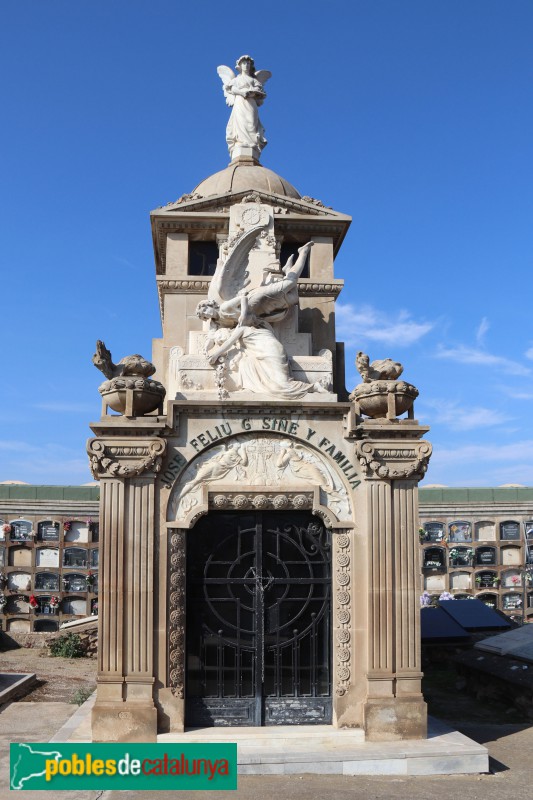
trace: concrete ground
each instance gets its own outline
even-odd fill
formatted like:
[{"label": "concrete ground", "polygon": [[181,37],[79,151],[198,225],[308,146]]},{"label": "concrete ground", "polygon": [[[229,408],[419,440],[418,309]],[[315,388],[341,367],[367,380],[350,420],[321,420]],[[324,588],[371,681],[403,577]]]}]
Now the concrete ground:
[{"label": "concrete ground", "polygon": [[[141,792],[127,791],[97,792],[93,791],[61,792],[61,800],[176,800],[177,796],[194,800],[211,800],[230,796],[240,800],[269,800],[273,797],[285,800],[413,800],[504,800],[530,800],[533,796],[533,775],[531,767],[533,756],[533,727],[523,724],[459,724],[461,731],[475,740],[489,746],[492,774],[476,776],[400,777],[354,777],[306,775],[298,776],[240,776],[238,790],[230,795],[226,792],[177,792],[165,791]],[[0,799],[9,797],[9,741],[48,741],[76,709],[73,705],[59,702],[39,703],[19,702],[5,706],[0,715]],[[26,800],[50,800],[50,791],[20,791],[10,796]]]}]

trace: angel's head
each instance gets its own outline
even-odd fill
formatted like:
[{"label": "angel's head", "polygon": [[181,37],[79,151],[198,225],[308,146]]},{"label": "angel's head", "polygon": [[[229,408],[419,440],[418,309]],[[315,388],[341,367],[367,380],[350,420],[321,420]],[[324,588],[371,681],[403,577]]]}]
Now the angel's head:
[{"label": "angel's head", "polygon": [[216,320],[219,318],[219,306],[217,302],[213,300],[206,299],[199,302],[196,309],[196,315],[201,319],[206,321],[211,319]]},{"label": "angel's head", "polygon": [[255,73],[255,65],[254,60],[251,56],[247,55],[243,55],[237,60],[236,65],[236,69],[241,72],[249,74],[253,76]]}]

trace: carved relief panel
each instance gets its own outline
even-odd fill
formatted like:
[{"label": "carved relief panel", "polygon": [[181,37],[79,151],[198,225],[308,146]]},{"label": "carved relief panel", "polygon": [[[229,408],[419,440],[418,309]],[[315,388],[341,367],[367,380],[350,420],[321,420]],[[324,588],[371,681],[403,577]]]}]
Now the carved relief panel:
[{"label": "carved relief panel", "polygon": [[[183,523],[198,511],[205,513],[208,506],[222,508],[309,508],[315,504],[315,493],[319,505],[332,513],[332,520],[350,520],[352,512],[348,492],[334,468],[315,450],[289,438],[273,435],[244,434],[212,448],[196,457],[183,472],[171,495],[167,519]],[[228,494],[227,487],[233,487]],[[250,493],[255,496],[246,499]]]}]

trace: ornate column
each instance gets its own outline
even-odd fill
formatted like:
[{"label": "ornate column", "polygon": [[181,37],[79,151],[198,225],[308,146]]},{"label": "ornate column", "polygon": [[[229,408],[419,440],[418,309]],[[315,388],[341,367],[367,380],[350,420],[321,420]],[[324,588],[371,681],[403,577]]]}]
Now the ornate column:
[{"label": "ornate column", "polygon": [[153,606],[154,580],[154,526],[155,480],[161,466],[167,442],[147,430],[147,418],[127,420],[108,417],[92,429],[101,435],[88,441],[88,452],[94,477],[100,481],[100,552],[99,637],[97,699],[92,715],[92,733],[94,741],[120,741],[139,742],[156,741],[157,727],[157,713],[153,698],[154,671],[153,662],[154,615]]},{"label": "ornate column", "polygon": [[431,444],[418,440],[429,430],[412,420],[366,420],[358,427],[363,439],[355,444],[356,454],[366,474],[366,529],[368,533],[368,625],[367,694],[364,710],[364,725],[368,740],[385,740],[423,738],[427,735],[427,719],[426,706],[421,693],[419,597],[418,498],[417,483],[424,475],[431,452]]}]

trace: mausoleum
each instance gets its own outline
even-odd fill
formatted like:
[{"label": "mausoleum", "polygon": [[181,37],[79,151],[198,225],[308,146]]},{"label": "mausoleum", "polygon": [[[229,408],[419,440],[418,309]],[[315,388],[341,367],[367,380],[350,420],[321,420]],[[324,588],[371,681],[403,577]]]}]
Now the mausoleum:
[{"label": "mausoleum", "polygon": [[115,364],[101,341],[94,360],[107,379],[100,387],[103,416],[93,424],[88,450],[94,476],[100,481],[99,664],[97,698],[92,717],[92,734],[95,741],[155,741],[158,734],[208,726],[327,725],[361,730],[369,742],[426,737],[426,707],[420,690],[418,486],[432,450],[414,413],[415,387],[401,379],[402,365],[388,359],[373,362],[361,352],[356,359],[362,382],[349,395],[344,384],[344,351],[335,334],[335,304],[344,284],[334,276],[334,261],[350,224],[350,217],[300,193],[288,180],[259,163],[267,139],[258,114],[270,74],[244,55],[233,69],[218,68],[230,112],[226,135],[231,163],[178,200],[152,212],[151,219],[163,337],[154,340],[152,363],[135,354]]}]

